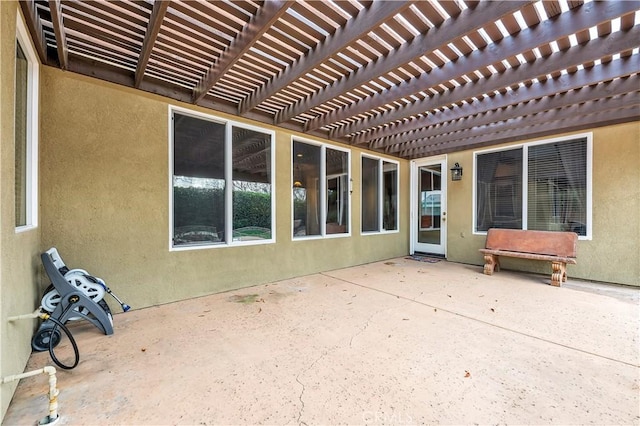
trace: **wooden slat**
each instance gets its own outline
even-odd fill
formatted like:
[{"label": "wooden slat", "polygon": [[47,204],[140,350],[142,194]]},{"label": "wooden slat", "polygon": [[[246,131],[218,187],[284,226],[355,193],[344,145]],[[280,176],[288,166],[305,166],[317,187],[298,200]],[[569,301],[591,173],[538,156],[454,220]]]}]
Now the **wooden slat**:
[{"label": "wooden slat", "polygon": [[[548,21],[536,27],[520,32],[518,36],[505,39],[502,42],[490,45],[487,49],[476,51],[454,63],[450,63],[406,84],[399,85],[372,100],[368,103],[355,104],[340,111],[330,120],[339,120],[356,115],[367,109],[386,104],[403,97],[458,76],[500,61],[505,56],[510,56],[530,49],[540,44],[594,25],[598,22],[618,16],[634,6],[631,2],[596,2],[583,5],[585,13],[581,15],[577,12],[562,14],[553,24]],[[569,58],[572,62],[560,67],[556,67],[546,72],[539,72],[537,75],[551,73],[604,55],[603,51],[618,43],[625,49],[635,47],[636,42],[624,35],[637,31],[638,26],[626,33],[615,33],[607,44],[600,39],[593,40],[583,48],[579,46],[568,49],[574,53],[560,56],[553,64],[566,63]],[[419,102],[406,110],[398,110],[389,117],[380,117],[380,121],[393,121],[409,115],[418,114],[433,108],[426,107],[426,102]],[[479,93],[488,93],[521,81],[525,75],[520,73],[520,78]],[[357,130],[349,129],[349,132],[356,132],[381,124],[378,120],[371,123],[365,123]],[[326,120],[317,119],[307,128],[316,128],[326,125]],[[591,46],[601,54],[596,56],[589,53]],[[496,86],[492,82],[500,82],[501,78],[494,78],[489,85]],[[341,136],[348,134],[346,130],[337,134]],[[549,69],[549,61],[544,61],[545,67]],[[455,91],[462,93],[465,86]],[[515,75],[508,70],[503,74]],[[528,64],[524,64],[517,69],[521,70]],[[447,105],[454,102],[448,102],[440,105]],[[530,65],[527,69],[533,70]]]},{"label": "wooden slat", "polygon": [[[410,141],[420,141],[435,136],[449,134],[457,132],[456,137],[469,129],[478,128],[502,121],[516,119],[522,117],[533,116],[551,110],[556,110],[577,104],[594,101],[602,98],[618,96],[639,90],[637,78],[630,77],[624,79],[620,79],[607,83],[602,83],[593,87],[586,87],[568,94],[561,94],[530,101],[525,104],[512,104],[507,108],[485,112],[479,115],[458,120],[454,122],[442,123],[414,133],[410,135]],[[408,142],[387,146],[380,144],[373,144],[371,148],[390,148],[385,151],[391,153],[404,150]],[[533,121],[527,118],[530,125]]]},{"label": "wooden slat", "polygon": [[557,119],[558,114],[549,114],[549,120],[543,123],[530,126],[525,123],[506,131],[495,133],[488,133],[481,136],[460,140],[451,141],[440,144],[414,149],[401,153],[403,157],[408,159],[441,154],[468,149],[475,149],[486,146],[518,141],[528,139],[533,139],[561,133],[565,133],[640,120],[640,110],[637,104],[628,108],[618,109],[608,109],[604,104],[604,110],[595,109],[593,105],[588,105],[592,109],[582,108],[576,112],[569,118]]},{"label": "wooden slat", "polygon": [[307,73],[335,53],[342,50],[354,40],[358,39],[368,32],[370,27],[375,27],[408,6],[405,2],[374,2],[369,9],[365,9],[349,21],[348,25],[340,29],[333,35],[318,45],[307,55],[301,58],[293,67],[289,67],[279,78],[271,81],[253,96],[246,100],[239,108],[239,113],[242,114],[254,108],[266,99]]},{"label": "wooden slat", "polygon": [[157,36],[160,30],[165,15],[169,5],[169,0],[156,0],[153,5],[153,8],[149,20],[145,37],[142,46],[135,73],[135,86],[136,88],[140,87],[151,52],[155,44]]},{"label": "wooden slat", "polygon": [[38,14],[37,16],[35,5],[33,0],[21,0],[19,3],[28,29],[36,51],[42,64],[48,64],[42,26]]},{"label": "wooden slat", "polygon": [[[469,10],[465,11],[455,20],[449,20],[438,27],[424,34],[418,36],[398,49],[389,53],[384,60],[371,63],[347,79],[342,80],[325,91],[301,104],[293,107],[279,118],[277,122],[285,121],[360,85],[422,56],[425,51],[431,51],[461,37],[478,26],[482,22],[494,20],[505,14],[517,9],[525,3],[513,1],[481,4],[473,11]],[[329,122],[325,119],[318,118],[308,122],[306,129],[311,130],[325,126]],[[369,108],[358,107],[359,111],[355,114],[341,114],[339,120],[358,114]],[[431,53],[428,57],[438,64],[444,62]],[[425,83],[421,82],[421,88],[405,95],[410,95],[426,88]],[[404,96],[403,95],[384,102],[376,103],[382,105]],[[451,78],[447,78],[442,81],[443,84]],[[345,111],[357,108],[353,106]],[[473,16],[477,17],[477,21],[473,20]]]},{"label": "wooden slat", "polygon": [[56,42],[56,46],[60,68],[66,71],[68,62],[68,52],[65,29],[64,28],[62,8],[60,0],[49,0],[49,5]]}]

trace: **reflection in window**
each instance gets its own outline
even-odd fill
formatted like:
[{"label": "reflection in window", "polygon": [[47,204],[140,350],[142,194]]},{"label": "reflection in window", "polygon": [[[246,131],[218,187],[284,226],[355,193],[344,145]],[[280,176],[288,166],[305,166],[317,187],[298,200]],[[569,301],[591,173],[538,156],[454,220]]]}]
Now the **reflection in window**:
[{"label": "reflection in window", "polygon": [[349,204],[349,185],[348,166],[349,156],[347,152],[326,148],[327,200],[326,233],[329,234],[348,233]]},{"label": "reflection in window", "polygon": [[398,228],[397,204],[398,184],[398,164],[385,161],[383,161],[383,230],[397,230]]},{"label": "reflection in window", "polygon": [[523,152],[522,148],[519,148],[477,155],[477,231],[485,231],[491,228],[508,228],[521,229],[522,225],[522,158]]},{"label": "reflection in window", "polygon": [[362,232],[374,232],[398,230],[398,217],[397,210],[398,202],[397,198],[398,190],[398,164],[380,159],[363,156],[362,159]]},{"label": "reflection in window", "polygon": [[[173,112],[173,231],[172,239],[174,247],[211,245],[245,241],[272,240],[272,175],[271,171],[272,157],[271,138],[270,134],[225,123]],[[231,164],[227,164],[226,157],[231,150]],[[231,130],[228,137],[228,126]]]},{"label": "reflection in window", "polygon": [[18,41],[16,44],[16,61],[15,65],[16,69],[15,84],[15,227],[27,226],[27,209],[28,203],[27,176],[27,168],[29,160],[27,154],[27,109],[28,95],[27,91],[28,85],[28,61]]},{"label": "reflection in window", "polygon": [[232,130],[233,210],[233,241],[245,241],[265,239],[271,239],[271,142],[270,135],[257,131],[234,126]]},{"label": "reflection in window", "polygon": [[379,197],[380,193],[379,186],[379,172],[380,160],[366,157],[362,157],[362,231],[365,232],[379,231]]},{"label": "reflection in window", "polygon": [[225,177],[224,170],[225,148],[225,124],[174,113],[173,191],[173,246],[210,244],[223,242],[225,226]]},{"label": "reflection in window", "polygon": [[293,216],[293,237],[316,236],[334,234],[348,234],[350,223],[350,201],[349,152],[332,148],[322,145],[293,141],[292,178]]},{"label": "reflection in window", "polygon": [[320,161],[321,147],[317,145],[313,145],[295,141],[293,144],[293,169],[294,173],[293,192],[294,216],[293,228],[294,236],[301,236],[320,235]]},{"label": "reflection in window", "polygon": [[[587,159],[588,146],[587,137],[577,139],[544,143],[534,143],[526,145],[526,150],[521,148],[477,154],[476,183],[476,231],[485,231],[490,228],[505,228],[577,232],[581,236],[587,236],[587,200],[588,194]],[[523,177],[523,164],[526,160],[527,172]],[[526,201],[523,207],[524,191],[526,187]]]}]

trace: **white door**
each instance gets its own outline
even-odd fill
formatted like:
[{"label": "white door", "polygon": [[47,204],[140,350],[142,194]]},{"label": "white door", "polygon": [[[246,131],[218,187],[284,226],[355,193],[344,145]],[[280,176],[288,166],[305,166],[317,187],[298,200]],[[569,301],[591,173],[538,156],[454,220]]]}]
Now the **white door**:
[{"label": "white door", "polygon": [[418,252],[442,255],[446,255],[446,187],[447,179],[446,158],[412,161],[412,177],[411,181],[412,193],[411,253]]}]

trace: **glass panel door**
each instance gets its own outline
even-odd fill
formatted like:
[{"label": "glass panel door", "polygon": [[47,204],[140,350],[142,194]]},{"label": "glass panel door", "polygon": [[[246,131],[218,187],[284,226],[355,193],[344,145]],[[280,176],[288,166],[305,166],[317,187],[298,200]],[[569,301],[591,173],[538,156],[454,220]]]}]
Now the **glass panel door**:
[{"label": "glass panel door", "polygon": [[446,232],[446,189],[442,186],[446,185],[446,169],[444,161],[426,164],[415,164],[414,181],[415,194],[414,201],[415,222],[413,228],[414,251],[445,255],[444,243]]}]

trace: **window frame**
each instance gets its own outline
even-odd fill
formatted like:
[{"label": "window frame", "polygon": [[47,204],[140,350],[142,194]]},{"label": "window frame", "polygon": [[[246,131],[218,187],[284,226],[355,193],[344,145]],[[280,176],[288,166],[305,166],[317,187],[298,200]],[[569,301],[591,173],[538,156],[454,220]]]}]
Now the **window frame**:
[{"label": "window frame", "polygon": [[[26,138],[26,174],[25,191],[26,213],[25,224],[16,226],[16,217],[14,220],[15,232],[19,233],[38,228],[38,167],[39,117],[39,61],[21,13],[18,13],[16,19],[16,32],[15,45],[19,44],[27,60],[27,97]],[[15,115],[16,101],[15,85],[16,83],[15,66],[14,62],[14,77],[13,86],[14,90],[13,109]],[[15,127],[14,129],[14,145],[15,143]],[[14,188],[16,183],[14,180]]]},{"label": "window frame", "polygon": [[[169,228],[168,237],[169,251],[184,251],[270,244],[276,243],[276,193],[275,162],[275,131],[260,127],[172,105],[168,105],[168,111],[169,147],[168,151],[169,165],[168,181],[169,203]],[[174,174],[174,122],[173,118],[175,113],[219,124],[225,124],[225,139],[224,144],[225,148],[224,169],[225,191],[225,241],[214,243],[191,245],[174,245],[174,188],[173,184]],[[233,127],[264,133],[270,135],[270,175],[271,195],[270,199],[271,219],[271,238],[245,241],[233,240],[233,170],[232,133]]]},{"label": "window frame", "polygon": [[[291,168],[290,173],[290,187],[293,188],[294,178],[294,144],[297,142],[315,146],[320,148],[320,174],[319,178],[320,186],[319,190],[320,214],[320,234],[296,236],[294,228],[295,213],[294,209],[293,192],[290,193],[291,207],[290,215],[291,219],[291,241],[301,241],[317,239],[340,238],[350,237],[352,234],[352,194],[353,190],[352,185],[353,180],[352,176],[351,153],[350,149],[308,139],[292,135],[290,145],[290,164]],[[327,179],[328,179],[326,167],[326,148],[346,153],[348,157],[347,164],[348,197],[347,202],[348,213],[347,222],[347,232],[339,233],[332,233],[328,234],[326,231],[327,207]]]},{"label": "window frame", "polygon": [[497,148],[491,148],[483,150],[473,151],[473,158],[472,213],[472,235],[486,235],[488,231],[477,231],[477,160],[479,155],[495,152],[505,151],[522,148],[522,207],[522,225],[521,229],[528,229],[528,148],[532,146],[542,145],[575,140],[580,139],[585,139],[586,147],[586,236],[578,236],[578,240],[592,240],[592,228],[593,224],[592,205],[593,192],[592,177],[593,141],[593,132],[574,134],[546,139],[536,140],[529,142],[509,145]]},{"label": "window frame", "polygon": [[[360,168],[361,172],[360,187],[360,214],[361,222],[360,231],[361,235],[372,235],[400,233],[400,215],[399,211],[400,201],[400,162],[395,160],[365,153],[361,153],[360,158]],[[373,160],[377,160],[379,165],[378,186],[378,231],[363,231],[362,226],[364,222],[363,217],[364,208],[363,201],[363,184],[362,161],[364,157]],[[395,164],[397,168],[396,191],[396,212],[395,229],[390,230],[384,229],[384,162]]]}]

